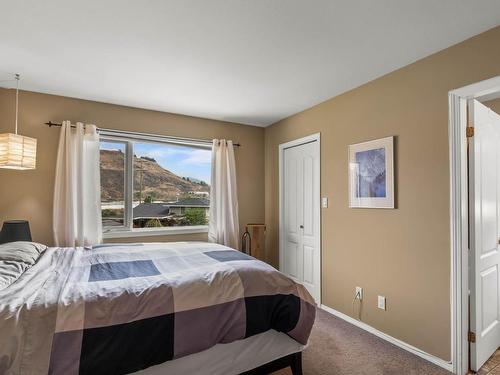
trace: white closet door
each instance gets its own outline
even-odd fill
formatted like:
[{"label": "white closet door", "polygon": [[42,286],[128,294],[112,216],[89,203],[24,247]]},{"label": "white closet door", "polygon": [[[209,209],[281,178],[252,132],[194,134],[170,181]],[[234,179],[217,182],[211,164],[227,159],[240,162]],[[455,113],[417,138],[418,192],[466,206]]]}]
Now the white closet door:
[{"label": "white closet door", "polygon": [[469,103],[469,119],[474,128],[474,136],[469,139],[469,149],[470,247],[470,330],[475,333],[475,342],[471,342],[471,369],[477,372],[500,345],[500,304],[499,272],[500,260],[499,243],[500,207],[499,203],[500,195],[500,116],[477,101],[472,99]]},{"label": "white closet door", "polygon": [[306,287],[317,302],[320,298],[320,281],[319,226],[318,218],[319,208],[319,197],[317,193],[319,189],[318,183],[319,179],[319,141],[315,141],[284,149],[283,158],[283,190],[282,188],[284,210],[283,215],[284,235],[283,244],[283,263],[282,268],[283,272]]}]

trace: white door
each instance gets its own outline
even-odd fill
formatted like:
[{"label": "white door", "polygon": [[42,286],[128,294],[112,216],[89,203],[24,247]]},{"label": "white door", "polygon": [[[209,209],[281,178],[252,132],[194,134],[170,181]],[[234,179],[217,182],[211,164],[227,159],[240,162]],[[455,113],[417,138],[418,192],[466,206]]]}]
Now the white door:
[{"label": "white door", "polygon": [[296,281],[303,284],[318,303],[320,302],[320,228],[319,209],[320,199],[319,195],[320,157],[319,140],[313,140],[306,143],[288,146],[282,145],[280,149],[282,159],[281,166],[282,179],[281,188],[282,210],[281,215],[282,221],[281,225],[280,270]]},{"label": "white door", "polygon": [[500,209],[500,116],[475,100],[471,100],[469,104],[469,124],[474,126],[474,135],[469,138],[469,170],[470,258],[470,278],[470,329],[475,335],[475,342],[471,342],[471,369],[477,372],[500,345],[499,269],[500,263],[499,241]]}]

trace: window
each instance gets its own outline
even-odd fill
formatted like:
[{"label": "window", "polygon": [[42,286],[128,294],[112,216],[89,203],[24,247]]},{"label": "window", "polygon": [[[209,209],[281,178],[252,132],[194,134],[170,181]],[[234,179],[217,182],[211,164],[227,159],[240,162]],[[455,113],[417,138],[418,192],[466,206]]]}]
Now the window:
[{"label": "window", "polygon": [[125,224],[125,218],[124,214],[125,204],[125,143],[117,142],[110,142],[102,141],[100,144],[100,163],[102,222],[104,227],[123,227]]},{"label": "window", "polygon": [[114,237],[154,232],[169,233],[196,232],[207,231],[210,201],[211,153],[210,143],[181,141],[163,137],[143,136],[135,135],[129,138],[111,133],[101,134],[100,156],[102,223],[105,236]]}]

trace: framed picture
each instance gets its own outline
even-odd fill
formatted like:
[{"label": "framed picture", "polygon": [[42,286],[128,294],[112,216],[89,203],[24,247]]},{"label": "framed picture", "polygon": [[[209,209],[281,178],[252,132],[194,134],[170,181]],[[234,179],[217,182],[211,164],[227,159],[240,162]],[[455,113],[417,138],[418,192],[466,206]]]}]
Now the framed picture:
[{"label": "framed picture", "polygon": [[394,163],[393,136],[388,137],[366,142],[355,144],[349,146],[349,207],[354,208],[394,208]]}]

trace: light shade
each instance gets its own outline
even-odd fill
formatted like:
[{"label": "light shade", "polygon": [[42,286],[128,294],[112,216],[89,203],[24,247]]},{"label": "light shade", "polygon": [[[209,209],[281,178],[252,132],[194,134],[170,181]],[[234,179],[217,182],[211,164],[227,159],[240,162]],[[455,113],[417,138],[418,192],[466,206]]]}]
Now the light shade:
[{"label": "light shade", "polygon": [[29,222],[25,220],[13,220],[9,221],[5,221],[0,232],[0,243],[14,242],[19,241],[26,241],[31,242],[32,240],[29,224]]},{"label": "light shade", "polygon": [[21,170],[32,169],[36,169],[36,151],[37,141],[36,139],[19,135],[10,133],[0,134],[0,168],[16,169]]}]

